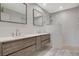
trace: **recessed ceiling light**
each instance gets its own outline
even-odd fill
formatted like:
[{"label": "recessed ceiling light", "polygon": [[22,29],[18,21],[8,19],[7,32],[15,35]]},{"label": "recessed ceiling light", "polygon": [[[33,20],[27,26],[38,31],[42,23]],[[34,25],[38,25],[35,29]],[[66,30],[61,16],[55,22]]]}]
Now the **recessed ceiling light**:
[{"label": "recessed ceiling light", "polygon": [[44,6],[46,6],[46,3],[43,3]]},{"label": "recessed ceiling light", "polygon": [[60,10],[63,9],[63,6],[60,6],[59,8]]}]

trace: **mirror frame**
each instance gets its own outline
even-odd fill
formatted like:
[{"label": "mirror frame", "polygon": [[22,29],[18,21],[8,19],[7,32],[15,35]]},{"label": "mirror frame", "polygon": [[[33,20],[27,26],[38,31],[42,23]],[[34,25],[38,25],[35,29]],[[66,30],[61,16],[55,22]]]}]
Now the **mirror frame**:
[{"label": "mirror frame", "polygon": [[[33,25],[36,26],[43,26],[43,16],[42,12],[41,12],[38,10],[33,8]],[[35,15],[34,11],[36,11],[42,15],[42,24],[41,25],[35,24],[35,19],[34,15]]]},{"label": "mirror frame", "polygon": [[6,22],[11,23],[22,24],[27,24],[27,4],[25,3],[20,3],[23,4],[26,6],[26,22],[24,23],[13,21],[9,21],[1,20],[1,2],[0,4],[0,22]]}]

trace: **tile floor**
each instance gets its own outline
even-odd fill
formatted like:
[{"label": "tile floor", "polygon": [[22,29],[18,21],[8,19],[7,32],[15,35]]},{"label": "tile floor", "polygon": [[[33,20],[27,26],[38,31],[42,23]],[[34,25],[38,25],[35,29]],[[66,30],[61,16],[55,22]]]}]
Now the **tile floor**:
[{"label": "tile floor", "polygon": [[44,48],[37,51],[35,51],[29,56],[43,56],[48,52],[50,51],[51,47],[44,47]]},{"label": "tile floor", "polygon": [[69,50],[59,49],[55,49],[51,48],[44,56],[72,56],[72,54]]},{"label": "tile floor", "polygon": [[33,54],[30,55],[33,56],[79,56],[79,52],[72,52],[66,49],[54,49],[50,47],[48,47],[50,48],[46,47],[42,49],[33,53]]}]

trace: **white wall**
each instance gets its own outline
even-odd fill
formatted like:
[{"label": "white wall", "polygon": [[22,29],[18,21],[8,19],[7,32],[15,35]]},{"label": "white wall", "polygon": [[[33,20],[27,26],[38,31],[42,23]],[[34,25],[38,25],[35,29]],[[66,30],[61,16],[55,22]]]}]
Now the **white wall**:
[{"label": "white wall", "polygon": [[9,23],[5,22],[0,22],[0,37],[8,37],[13,35],[11,34],[16,32],[15,31],[16,29],[20,29],[18,30],[20,31],[22,36],[25,35],[36,33],[38,33],[36,32],[40,30],[42,32],[50,32],[48,30],[50,29],[48,27],[50,26],[48,25],[49,26],[45,25],[41,27],[33,26],[33,11],[32,13],[33,8],[36,8],[42,11],[44,16],[43,18],[44,20],[49,19],[45,16],[49,15],[42,10],[36,5],[33,5],[27,4],[28,8],[27,6],[27,24],[26,25],[22,24]]},{"label": "white wall", "polygon": [[64,44],[68,46],[77,47],[79,47],[79,7],[75,7],[77,8],[74,8],[63,11],[52,14],[53,25],[51,27],[52,31],[51,29],[52,34],[52,38],[53,44],[55,48],[61,48],[63,44],[62,42],[62,38],[64,40]]}]

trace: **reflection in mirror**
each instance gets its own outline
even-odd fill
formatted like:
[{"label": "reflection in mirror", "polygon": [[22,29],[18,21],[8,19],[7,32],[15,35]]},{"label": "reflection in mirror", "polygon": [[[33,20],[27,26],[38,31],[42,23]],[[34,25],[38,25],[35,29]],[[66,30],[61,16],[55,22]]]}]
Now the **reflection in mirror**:
[{"label": "reflection in mirror", "polygon": [[16,23],[22,24],[26,24],[26,15],[27,17],[26,12],[26,6],[27,8],[26,4],[20,3],[1,3],[1,21],[5,22]]},{"label": "reflection in mirror", "polygon": [[33,9],[33,24],[37,26],[42,26],[43,24],[43,17],[42,12],[39,11],[35,9]]}]

